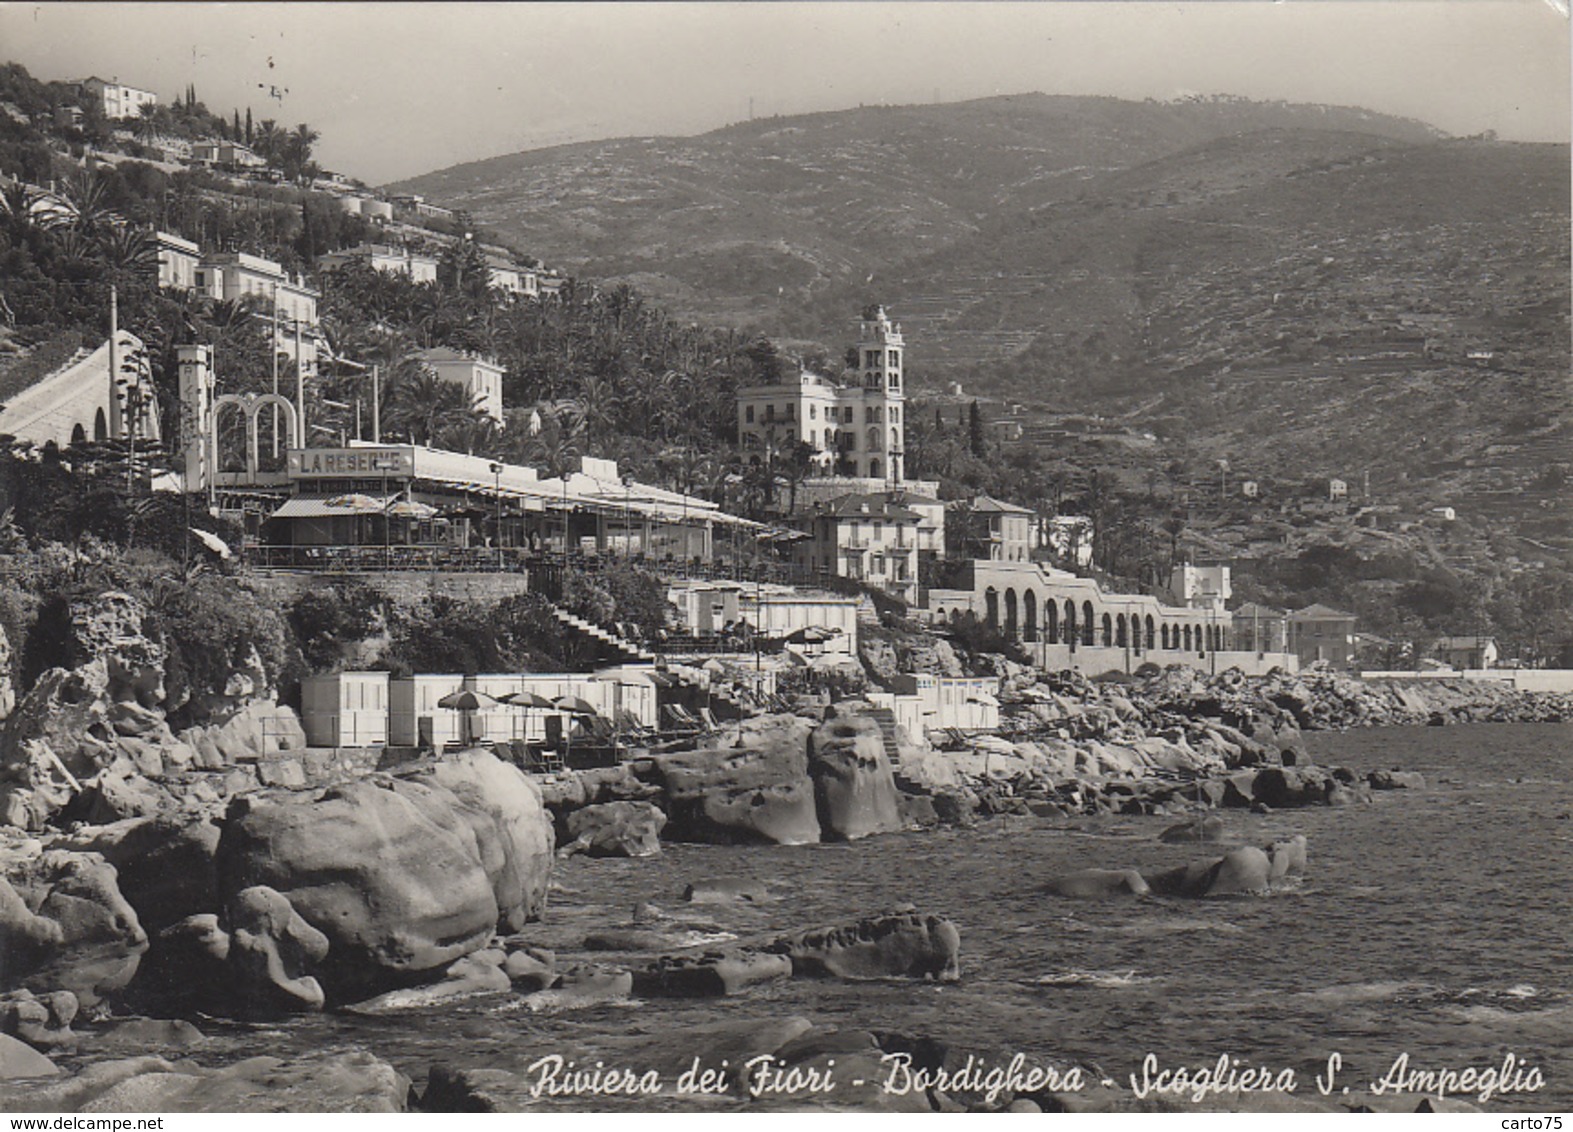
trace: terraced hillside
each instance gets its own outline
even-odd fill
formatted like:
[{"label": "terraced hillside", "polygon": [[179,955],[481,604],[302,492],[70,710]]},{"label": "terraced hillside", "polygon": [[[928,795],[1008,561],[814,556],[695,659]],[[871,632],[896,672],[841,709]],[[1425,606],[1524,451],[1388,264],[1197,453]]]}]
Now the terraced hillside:
[{"label": "terraced hillside", "polygon": [[1556,499],[1522,498],[1552,464],[1573,462],[1573,419],[1569,410],[1569,148],[1441,137],[1424,125],[1349,109],[1222,100],[1169,104],[1026,96],[941,106],[869,109],[737,125],[698,138],[629,140],[525,153],[428,175],[405,185],[473,213],[533,251],[593,279],[625,278],[690,316],[822,343],[836,355],[858,307],[877,298],[905,324],[914,389],[959,379],[971,391],[1072,411],[1119,415],[1267,475],[1366,474],[1387,491],[1439,492],[1522,508],[1536,526],[1568,520]]}]

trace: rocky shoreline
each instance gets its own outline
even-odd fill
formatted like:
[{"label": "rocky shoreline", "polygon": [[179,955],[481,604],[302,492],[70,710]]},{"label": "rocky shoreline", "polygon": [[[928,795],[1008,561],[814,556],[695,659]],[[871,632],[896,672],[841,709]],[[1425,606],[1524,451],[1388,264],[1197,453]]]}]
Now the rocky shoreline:
[{"label": "rocky shoreline", "polygon": [[[1321,671],[1256,679],[1175,668],[1127,683],[1033,673],[1002,661],[1002,730],[943,750],[898,731],[891,751],[865,700],[800,700],[794,713],[745,718],[680,749],[537,781],[482,750],[381,770],[367,759],[306,753],[297,722],[245,664],[198,724],[172,729],[160,679],[162,658],[134,601],[112,592],[73,611],[72,667],[48,670],[15,705],[0,736],[0,1093],[9,1109],[479,1111],[541,1106],[515,1075],[434,1068],[423,1091],[364,1050],[201,1067],[201,1017],[272,1020],[328,1009],[375,1016],[485,995],[512,996],[520,1010],[557,1013],[625,999],[733,997],[786,979],[964,979],[961,933],[940,909],[893,908],[787,932],[747,933],[645,907],[582,941],[609,961],[562,963],[541,941],[554,860],[572,854],[637,858],[659,853],[663,843],[807,845],[1017,815],[1051,821],[1095,815],[1171,815],[1163,841],[1218,845],[1185,866],[1146,874],[1119,863],[1045,879],[1050,897],[1214,899],[1292,886],[1309,867],[1304,837],[1259,847],[1227,845],[1213,809],[1360,805],[1376,790],[1424,789],[1421,776],[1394,769],[1360,774],[1310,763],[1301,732],[1335,727],[1573,719],[1573,699],[1471,683],[1369,684]],[[926,1036],[844,1031],[796,1018],[720,1025],[708,1038],[733,1067],[758,1057],[809,1078],[830,1059],[874,1071],[902,1052],[925,1070],[958,1072],[965,1056]],[[1122,1090],[966,1089],[760,1096],[750,1104],[943,1110],[1155,1110]],[[755,883],[720,877],[689,885],[687,908],[745,909],[772,896]],[[281,737],[299,756],[282,771],[262,754]],[[73,1055],[74,1073],[61,1075],[51,1058]],[[747,1081],[733,1080],[729,1097],[748,1101]]]}]

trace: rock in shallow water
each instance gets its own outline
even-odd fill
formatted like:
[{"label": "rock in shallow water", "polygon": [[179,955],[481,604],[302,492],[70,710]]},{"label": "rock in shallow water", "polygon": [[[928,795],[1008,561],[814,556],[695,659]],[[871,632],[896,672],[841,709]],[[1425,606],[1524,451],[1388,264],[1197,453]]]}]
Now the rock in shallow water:
[{"label": "rock in shallow water", "polygon": [[855,923],[800,932],[778,938],[766,949],[790,956],[795,975],[824,975],[846,978],[908,977],[952,981],[959,979],[959,932],[951,921],[939,916],[914,912],[870,917]]},{"label": "rock in shallow water", "polygon": [[79,1004],[75,995],[65,990],[38,995],[26,990],[19,990],[0,996],[0,1033],[18,1038],[34,1048],[43,1051],[73,1049],[78,1041],[78,1035],[70,1028],[79,1011]]},{"label": "rock in shallow water", "polygon": [[687,997],[733,996],[754,985],[790,977],[794,972],[793,962],[788,956],[735,948],[698,954],[662,956],[648,966],[634,972],[634,990],[639,994]]},{"label": "rock in shallow water", "polygon": [[647,802],[618,801],[586,807],[572,812],[567,817],[568,834],[572,840],[559,851],[564,854],[582,851],[591,856],[621,856],[633,858],[652,856],[661,853],[660,834],[667,821],[666,815],[656,806]]},{"label": "rock in shallow water", "polygon": [[0,877],[0,946],[5,984],[41,991],[70,990],[83,1005],[94,1005],[105,995],[123,988],[134,975],[149,942],[136,915],[119,891],[116,870],[97,854],[50,849],[37,856],[10,862],[6,877]]},{"label": "rock in shallow water", "polygon": [[1093,868],[1080,870],[1050,879],[1044,890],[1054,895],[1072,898],[1097,898],[1115,896],[1147,895],[1149,886],[1140,873],[1134,869],[1118,870]]}]

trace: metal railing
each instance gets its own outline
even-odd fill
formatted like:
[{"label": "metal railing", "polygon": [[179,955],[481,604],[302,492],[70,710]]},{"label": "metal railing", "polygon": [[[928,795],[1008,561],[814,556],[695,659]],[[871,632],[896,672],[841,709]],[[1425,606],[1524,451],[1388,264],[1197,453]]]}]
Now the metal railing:
[{"label": "metal railing", "polygon": [[430,572],[435,573],[523,573],[528,569],[529,555],[520,548],[477,548],[410,546],[301,546],[256,545],[243,548],[241,556],[244,565],[253,568],[328,573]]}]

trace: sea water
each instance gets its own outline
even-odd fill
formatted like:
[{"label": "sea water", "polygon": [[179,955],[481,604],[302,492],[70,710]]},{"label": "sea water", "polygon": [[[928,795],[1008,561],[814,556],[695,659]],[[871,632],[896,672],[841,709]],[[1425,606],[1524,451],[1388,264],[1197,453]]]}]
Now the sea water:
[{"label": "sea water", "polygon": [[[1538,1069],[1543,1087],[1490,1097],[1491,1109],[1559,1111],[1573,1107],[1573,898],[1573,726],[1569,725],[1467,725],[1364,730],[1306,737],[1316,763],[1420,771],[1426,790],[1378,792],[1372,804],[1259,813],[1221,811],[1231,841],[1258,844],[1301,833],[1309,839],[1309,872],[1298,889],[1273,896],[1205,901],[1157,899],[1065,900],[1041,891],[1051,873],[1086,867],[1163,868],[1217,853],[1211,845],[1165,845],[1156,838],[1175,818],[989,819],[970,829],[887,835],[856,843],[790,847],[667,846],[657,859],[560,861],[546,919],[533,933],[565,963],[587,960],[646,962],[649,957],[583,953],[587,932],[629,922],[636,904],[649,927],[740,940],[850,920],[904,904],[953,918],[962,938],[962,980],[956,984],[792,979],[716,1000],[650,1000],[538,1015],[501,995],[379,1018],[326,1015],[254,1030],[212,1025],[222,1057],[363,1045],[420,1083],[434,1062],[522,1071],[547,1056],[633,1067],[653,1049],[676,1050],[708,1023],[803,1016],[822,1026],[929,1036],[984,1059],[1082,1065],[1091,1081],[1140,1082],[1144,1064],[1193,1074],[1231,1058],[1241,1069],[1292,1070],[1305,1096],[1337,1053],[1336,1087],[1362,1091],[1394,1071],[1500,1070],[1508,1058]],[[724,876],[769,881],[776,899],[724,908],[683,904],[687,883]],[[544,1106],[630,1111],[680,1106],[670,1095],[542,1100]]]}]

